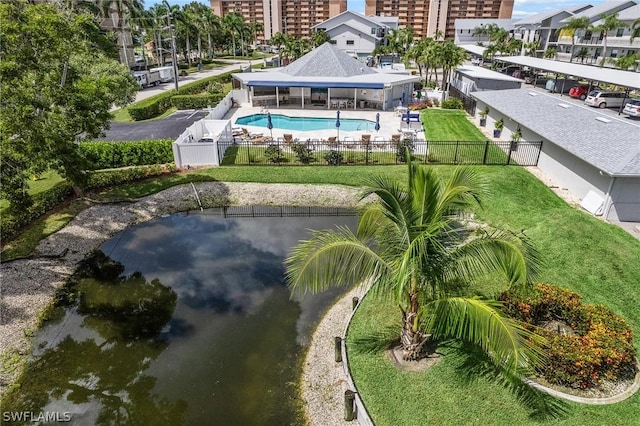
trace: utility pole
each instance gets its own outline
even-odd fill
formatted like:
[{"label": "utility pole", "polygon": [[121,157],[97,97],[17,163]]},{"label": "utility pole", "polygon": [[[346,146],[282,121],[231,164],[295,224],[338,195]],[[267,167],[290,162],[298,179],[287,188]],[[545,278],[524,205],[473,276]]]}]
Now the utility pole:
[{"label": "utility pole", "polygon": [[174,29],[171,20],[171,13],[167,14],[168,20],[168,24],[170,32],[172,51],[172,58],[174,74],[175,90],[178,91],[178,73],[177,62],[176,45],[175,40]]}]

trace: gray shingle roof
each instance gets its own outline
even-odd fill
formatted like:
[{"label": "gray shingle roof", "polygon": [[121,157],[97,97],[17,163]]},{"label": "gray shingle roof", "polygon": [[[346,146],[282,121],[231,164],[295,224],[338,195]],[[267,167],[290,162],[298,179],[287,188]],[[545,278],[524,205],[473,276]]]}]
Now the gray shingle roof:
[{"label": "gray shingle roof", "polygon": [[292,76],[307,77],[351,77],[359,75],[372,74],[376,74],[376,72],[331,44],[327,42],[308,53],[282,69],[281,72]]},{"label": "gray shingle roof", "polygon": [[[563,102],[562,98],[541,92],[522,89],[476,92],[471,95],[489,106],[490,110],[496,111],[538,134],[547,140],[611,175],[629,175],[640,176],[640,125],[631,122],[623,116],[619,118],[604,114],[595,108]],[[596,118],[609,120],[607,123]],[[570,105],[564,108],[559,104]],[[535,92],[536,96],[530,94]]]}]

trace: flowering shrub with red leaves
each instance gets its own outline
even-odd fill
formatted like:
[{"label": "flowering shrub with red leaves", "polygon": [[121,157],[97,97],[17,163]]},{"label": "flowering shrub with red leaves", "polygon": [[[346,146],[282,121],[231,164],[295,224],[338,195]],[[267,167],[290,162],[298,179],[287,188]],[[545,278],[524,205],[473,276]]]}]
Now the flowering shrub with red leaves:
[{"label": "flowering shrub with red leaves", "polygon": [[[603,378],[614,380],[636,369],[635,353],[632,343],[632,330],[623,318],[616,315],[607,307],[600,305],[583,305],[579,294],[548,284],[538,284],[532,292],[525,294],[506,291],[497,298],[503,303],[503,310],[506,315],[524,322],[526,327],[534,330],[547,339],[544,348],[548,358],[546,364],[537,373],[552,383],[580,389],[592,388],[599,385]],[[541,327],[550,321],[561,321],[570,327],[575,334],[564,335]]]}]

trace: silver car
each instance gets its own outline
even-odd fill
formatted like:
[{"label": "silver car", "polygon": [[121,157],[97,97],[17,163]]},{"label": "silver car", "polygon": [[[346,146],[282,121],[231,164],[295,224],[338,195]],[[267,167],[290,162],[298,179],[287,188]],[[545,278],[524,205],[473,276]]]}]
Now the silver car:
[{"label": "silver car", "polygon": [[597,90],[594,90],[590,92],[585,100],[585,104],[595,107],[603,108],[612,107],[618,107],[622,106],[625,98],[625,94],[621,92],[617,92]]},{"label": "silver car", "polygon": [[631,99],[625,106],[622,112],[623,114],[628,115],[634,117],[640,117],[640,99]]}]

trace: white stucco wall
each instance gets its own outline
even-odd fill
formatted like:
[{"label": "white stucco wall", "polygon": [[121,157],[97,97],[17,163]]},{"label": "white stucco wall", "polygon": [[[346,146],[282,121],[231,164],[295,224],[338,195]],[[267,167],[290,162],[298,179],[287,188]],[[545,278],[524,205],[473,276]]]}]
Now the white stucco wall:
[{"label": "white stucco wall", "polygon": [[606,213],[607,219],[614,220],[640,222],[640,177],[630,177],[620,178],[615,179],[611,192],[612,204]]}]

